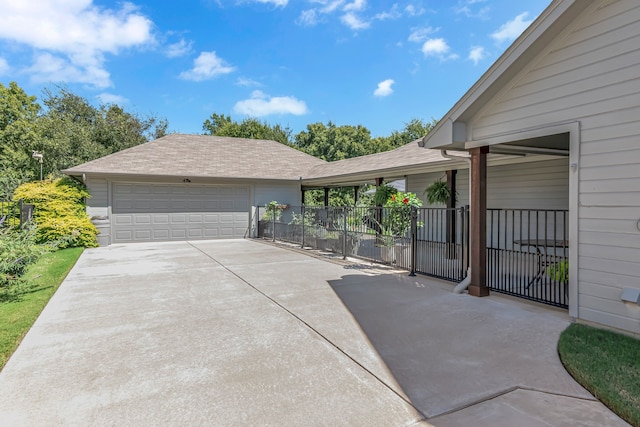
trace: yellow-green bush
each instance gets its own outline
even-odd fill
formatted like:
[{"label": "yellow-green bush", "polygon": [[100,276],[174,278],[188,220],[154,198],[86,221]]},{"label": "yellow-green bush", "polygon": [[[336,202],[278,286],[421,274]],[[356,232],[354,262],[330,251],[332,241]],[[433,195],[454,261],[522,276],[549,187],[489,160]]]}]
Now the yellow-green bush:
[{"label": "yellow-green bush", "polygon": [[42,182],[32,182],[23,184],[14,191],[14,200],[23,199],[27,203],[35,205],[34,218],[37,224],[37,238],[40,243],[48,242],[53,243],[60,248],[81,246],[88,247],[96,247],[98,230],[91,222],[85,211],[85,198],[90,196],[82,184],[68,177],[55,179],[49,179]]}]

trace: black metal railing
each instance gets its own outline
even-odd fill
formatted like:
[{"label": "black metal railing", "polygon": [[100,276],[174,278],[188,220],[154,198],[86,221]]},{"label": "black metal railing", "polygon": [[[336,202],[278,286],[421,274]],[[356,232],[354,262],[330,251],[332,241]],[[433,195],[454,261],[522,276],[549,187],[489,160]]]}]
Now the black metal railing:
[{"label": "black metal railing", "polygon": [[568,210],[493,209],[487,209],[487,283],[492,290],[559,307],[568,307],[568,252],[569,248],[568,229]]},{"label": "black metal railing", "polygon": [[462,281],[466,275],[469,264],[469,212],[467,207],[450,209],[438,208],[424,208],[418,209],[418,222],[416,244],[416,271],[432,276],[454,281]]},{"label": "black metal railing", "polygon": [[257,237],[288,242],[316,249],[330,251],[344,256],[355,257],[392,265],[398,268],[451,281],[459,281],[464,278],[468,265],[468,208],[449,209],[358,207],[285,206],[281,205],[273,207],[265,206],[258,207],[253,215]]},{"label": "black metal railing", "polygon": [[29,221],[33,219],[34,206],[30,204],[24,203],[22,199],[15,201],[0,201],[0,227],[12,227],[14,226],[21,227]]}]

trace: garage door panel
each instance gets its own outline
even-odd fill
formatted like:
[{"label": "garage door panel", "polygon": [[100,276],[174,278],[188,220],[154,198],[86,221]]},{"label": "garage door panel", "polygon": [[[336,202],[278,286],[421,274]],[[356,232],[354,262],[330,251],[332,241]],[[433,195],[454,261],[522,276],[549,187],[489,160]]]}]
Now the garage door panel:
[{"label": "garage door panel", "polygon": [[115,226],[117,226],[124,225],[122,226],[133,224],[133,216],[131,215],[116,215],[118,216],[114,216],[113,222]]},{"label": "garage door panel", "polygon": [[153,215],[153,223],[159,225],[165,225],[169,224],[169,215],[161,214],[157,214]]},{"label": "garage door panel", "polygon": [[136,225],[148,225],[152,223],[151,216],[149,215],[144,215],[138,214],[133,217],[133,223]]},{"label": "garage door panel", "polygon": [[154,229],[153,232],[153,236],[154,240],[165,240],[169,239],[170,234],[169,230],[165,228],[166,229]]},{"label": "garage door panel", "polygon": [[218,214],[204,214],[203,217],[203,223],[208,224],[212,224],[214,225],[219,223],[219,218]]},{"label": "garage door panel", "polygon": [[187,223],[187,215],[185,214],[171,214],[170,219],[170,224],[175,225],[183,225]]},{"label": "garage door panel", "polygon": [[131,184],[113,183],[113,214],[112,219],[114,242],[119,243],[123,242],[226,238],[240,238],[244,236],[249,223],[250,187],[234,186],[187,186],[144,184]]}]

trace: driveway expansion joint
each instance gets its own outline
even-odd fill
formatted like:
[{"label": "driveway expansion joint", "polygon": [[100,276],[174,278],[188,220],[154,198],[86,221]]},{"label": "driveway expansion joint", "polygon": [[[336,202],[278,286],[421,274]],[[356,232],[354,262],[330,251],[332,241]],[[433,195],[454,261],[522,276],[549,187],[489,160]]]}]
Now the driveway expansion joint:
[{"label": "driveway expansion joint", "polygon": [[514,386],[485,396],[479,399],[472,401],[451,409],[428,417],[427,419],[430,420],[452,414],[490,401],[509,394],[519,390],[526,391],[530,391],[548,395],[565,397],[589,402],[599,402],[595,397],[590,397],[590,398],[574,395],[529,387],[519,385],[521,386]]}]

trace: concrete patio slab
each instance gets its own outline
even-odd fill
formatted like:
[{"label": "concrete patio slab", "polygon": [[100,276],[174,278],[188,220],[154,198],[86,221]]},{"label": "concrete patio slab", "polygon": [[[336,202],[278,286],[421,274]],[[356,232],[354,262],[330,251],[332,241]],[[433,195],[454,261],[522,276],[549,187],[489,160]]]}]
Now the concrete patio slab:
[{"label": "concrete patio slab", "polygon": [[572,380],[562,367],[555,349],[559,333],[571,322],[565,312],[494,296],[481,299],[453,294],[448,283],[360,264],[329,262],[300,252],[255,241],[236,240],[120,245],[86,251],[0,375],[0,419],[3,425],[338,425],[360,426],[467,425],[593,425],[627,425]]}]

